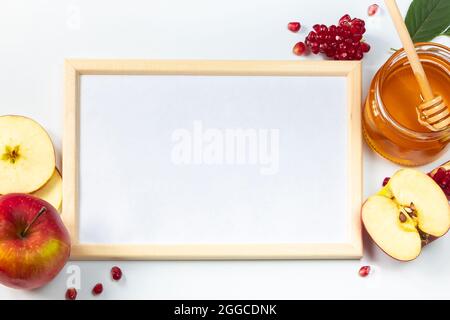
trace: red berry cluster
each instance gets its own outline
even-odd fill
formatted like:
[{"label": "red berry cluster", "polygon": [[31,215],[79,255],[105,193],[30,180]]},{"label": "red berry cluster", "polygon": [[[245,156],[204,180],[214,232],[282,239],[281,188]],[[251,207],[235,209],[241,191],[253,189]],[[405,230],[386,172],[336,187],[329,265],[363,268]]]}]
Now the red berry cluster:
[{"label": "red berry cluster", "polygon": [[121,279],[122,277],[122,272],[120,268],[116,266],[114,266],[113,268],[112,266],[111,272],[111,276],[113,280],[117,281]]},{"label": "red berry cluster", "polygon": [[351,18],[347,13],[339,21],[339,26],[333,25],[329,26],[317,24],[313,26],[314,31],[311,31],[306,38],[305,41],[306,46],[310,48],[311,52],[315,54],[323,53],[328,57],[337,60],[361,60],[364,54],[370,51],[370,45],[362,41],[363,35],[366,31],[364,21],[357,18]]},{"label": "red berry cluster", "polygon": [[450,195],[450,170],[447,170],[441,167],[440,167],[432,177],[436,183],[440,186],[448,198]]}]

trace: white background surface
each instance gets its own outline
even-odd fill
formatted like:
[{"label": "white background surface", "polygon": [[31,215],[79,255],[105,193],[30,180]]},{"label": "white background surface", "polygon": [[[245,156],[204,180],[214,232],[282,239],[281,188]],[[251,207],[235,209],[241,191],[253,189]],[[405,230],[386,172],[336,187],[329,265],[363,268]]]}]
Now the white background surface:
[{"label": "white background surface", "polygon": [[[349,243],[351,215],[348,211],[347,146],[347,89],[345,77],[153,76],[82,76],[80,97],[80,243],[182,243]],[[239,133],[243,137],[244,149],[237,145]],[[328,94],[324,95],[319,88],[327,88]],[[330,194],[323,186],[336,191]],[[327,201],[322,200],[322,194],[327,194]]]},{"label": "white background surface", "polygon": [[[299,59],[290,53],[296,41],[302,40],[313,24],[319,22],[334,23],[345,13],[366,18],[367,6],[376,1],[357,0],[339,1],[325,0],[309,1],[240,1],[236,0],[222,1],[199,0],[189,1],[106,1],[0,0],[0,110],[2,114],[22,114],[34,118],[47,128],[60,152],[61,148],[63,87],[63,58],[68,57],[96,58],[231,59]],[[70,262],[55,280],[43,289],[27,292],[0,287],[0,297],[6,299],[62,299],[66,288],[67,268],[77,264],[81,269],[81,281],[80,298],[91,298],[90,291],[95,282],[103,281],[106,292],[99,298],[136,299],[180,299],[251,298],[255,299],[404,298],[450,298],[450,239],[448,235],[426,247],[418,259],[409,263],[400,263],[386,256],[366,238],[364,257],[361,261],[306,261],[176,262]],[[366,38],[373,48],[364,60],[364,95],[375,70],[389,57],[388,48],[400,46],[392,25],[383,9],[376,17],[368,19]],[[365,147],[365,194],[369,195],[378,189],[384,177],[392,174],[399,167],[382,159]],[[125,276],[119,284],[109,281],[109,268],[116,263],[123,269]],[[292,20],[300,20],[305,27],[299,35],[286,31],[286,23]],[[360,278],[357,273],[360,265],[370,264],[376,271],[367,278]],[[448,151],[440,160],[423,168],[428,170],[447,160],[450,155]],[[399,1],[404,13],[409,4],[408,0]],[[448,38],[439,40],[449,45]]]}]

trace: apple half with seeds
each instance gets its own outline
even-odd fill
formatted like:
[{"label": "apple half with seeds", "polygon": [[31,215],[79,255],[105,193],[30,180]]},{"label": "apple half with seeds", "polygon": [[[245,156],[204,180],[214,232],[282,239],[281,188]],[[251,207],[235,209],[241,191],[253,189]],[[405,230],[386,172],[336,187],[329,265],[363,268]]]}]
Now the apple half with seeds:
[{"label": "apple half with seeds", "polygon": [[394,174],[386,185],[376,194],[367,199],[362,208],[362,221],[367,231],[376,244],[386,253],[397,260],[408,261],[415,259],[420,253],[422,247],[434,239],[442,236],[447,233],[450,228],[450,209],[446,196],[440,187],[427,175],[419,171],[411,169],[401,169]]},{"label": "apple half with seeds", "polygon": [[55,151],[51,139],[45,130],[37,123],[33,120],[22,116],[0,116],[0,194],[17,193],[30,193],[37,190],[47,183],[54,173],[55,167]]},{"label": "apple half with seeds", "polygon": [[36,191],[31,194],[49,203],[60,212],[62,201],[62,178],[60,173],[56,167],[52,176],[48,182],[42,187]]}]

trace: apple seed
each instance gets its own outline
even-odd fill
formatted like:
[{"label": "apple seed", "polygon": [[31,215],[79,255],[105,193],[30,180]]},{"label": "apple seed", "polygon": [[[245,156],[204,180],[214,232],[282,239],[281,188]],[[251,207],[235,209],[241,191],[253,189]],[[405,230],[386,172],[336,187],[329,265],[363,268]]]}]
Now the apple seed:
[{"label": "apple seed", "polygon": [[406,215],[401,212],[399,215],[399,219],[401,223],[403,223],[407,221],[407,219]]}]

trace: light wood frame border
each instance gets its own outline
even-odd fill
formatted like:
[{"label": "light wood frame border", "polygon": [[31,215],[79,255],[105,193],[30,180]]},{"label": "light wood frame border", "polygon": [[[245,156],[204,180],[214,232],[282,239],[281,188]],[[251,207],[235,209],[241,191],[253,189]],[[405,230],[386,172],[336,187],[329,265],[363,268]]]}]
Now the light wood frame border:
[{"label": "light wood frame border", "polygon": [[[362,156],[361,121],[361,63],[354,61],[199,61],[143,60],[89,60],[71,59],[65,61],[65,102],[63,152],[63,203],[62,218],[71,235],[72,243],[71,260],[228,260],[241,259],[245,260],[262,259],[358,259],[362,257],[362,241],[360,211],[362,199]],[[78,237],[78,190],[79,128],[80,75],[203,75],[226,76],[338,76],[346,78],[347,114],[348,131],[347,154],[348,197],[347,202],[348,214],[348,243],[250,244],[132,244],[94,244],[80,243]]]}]

